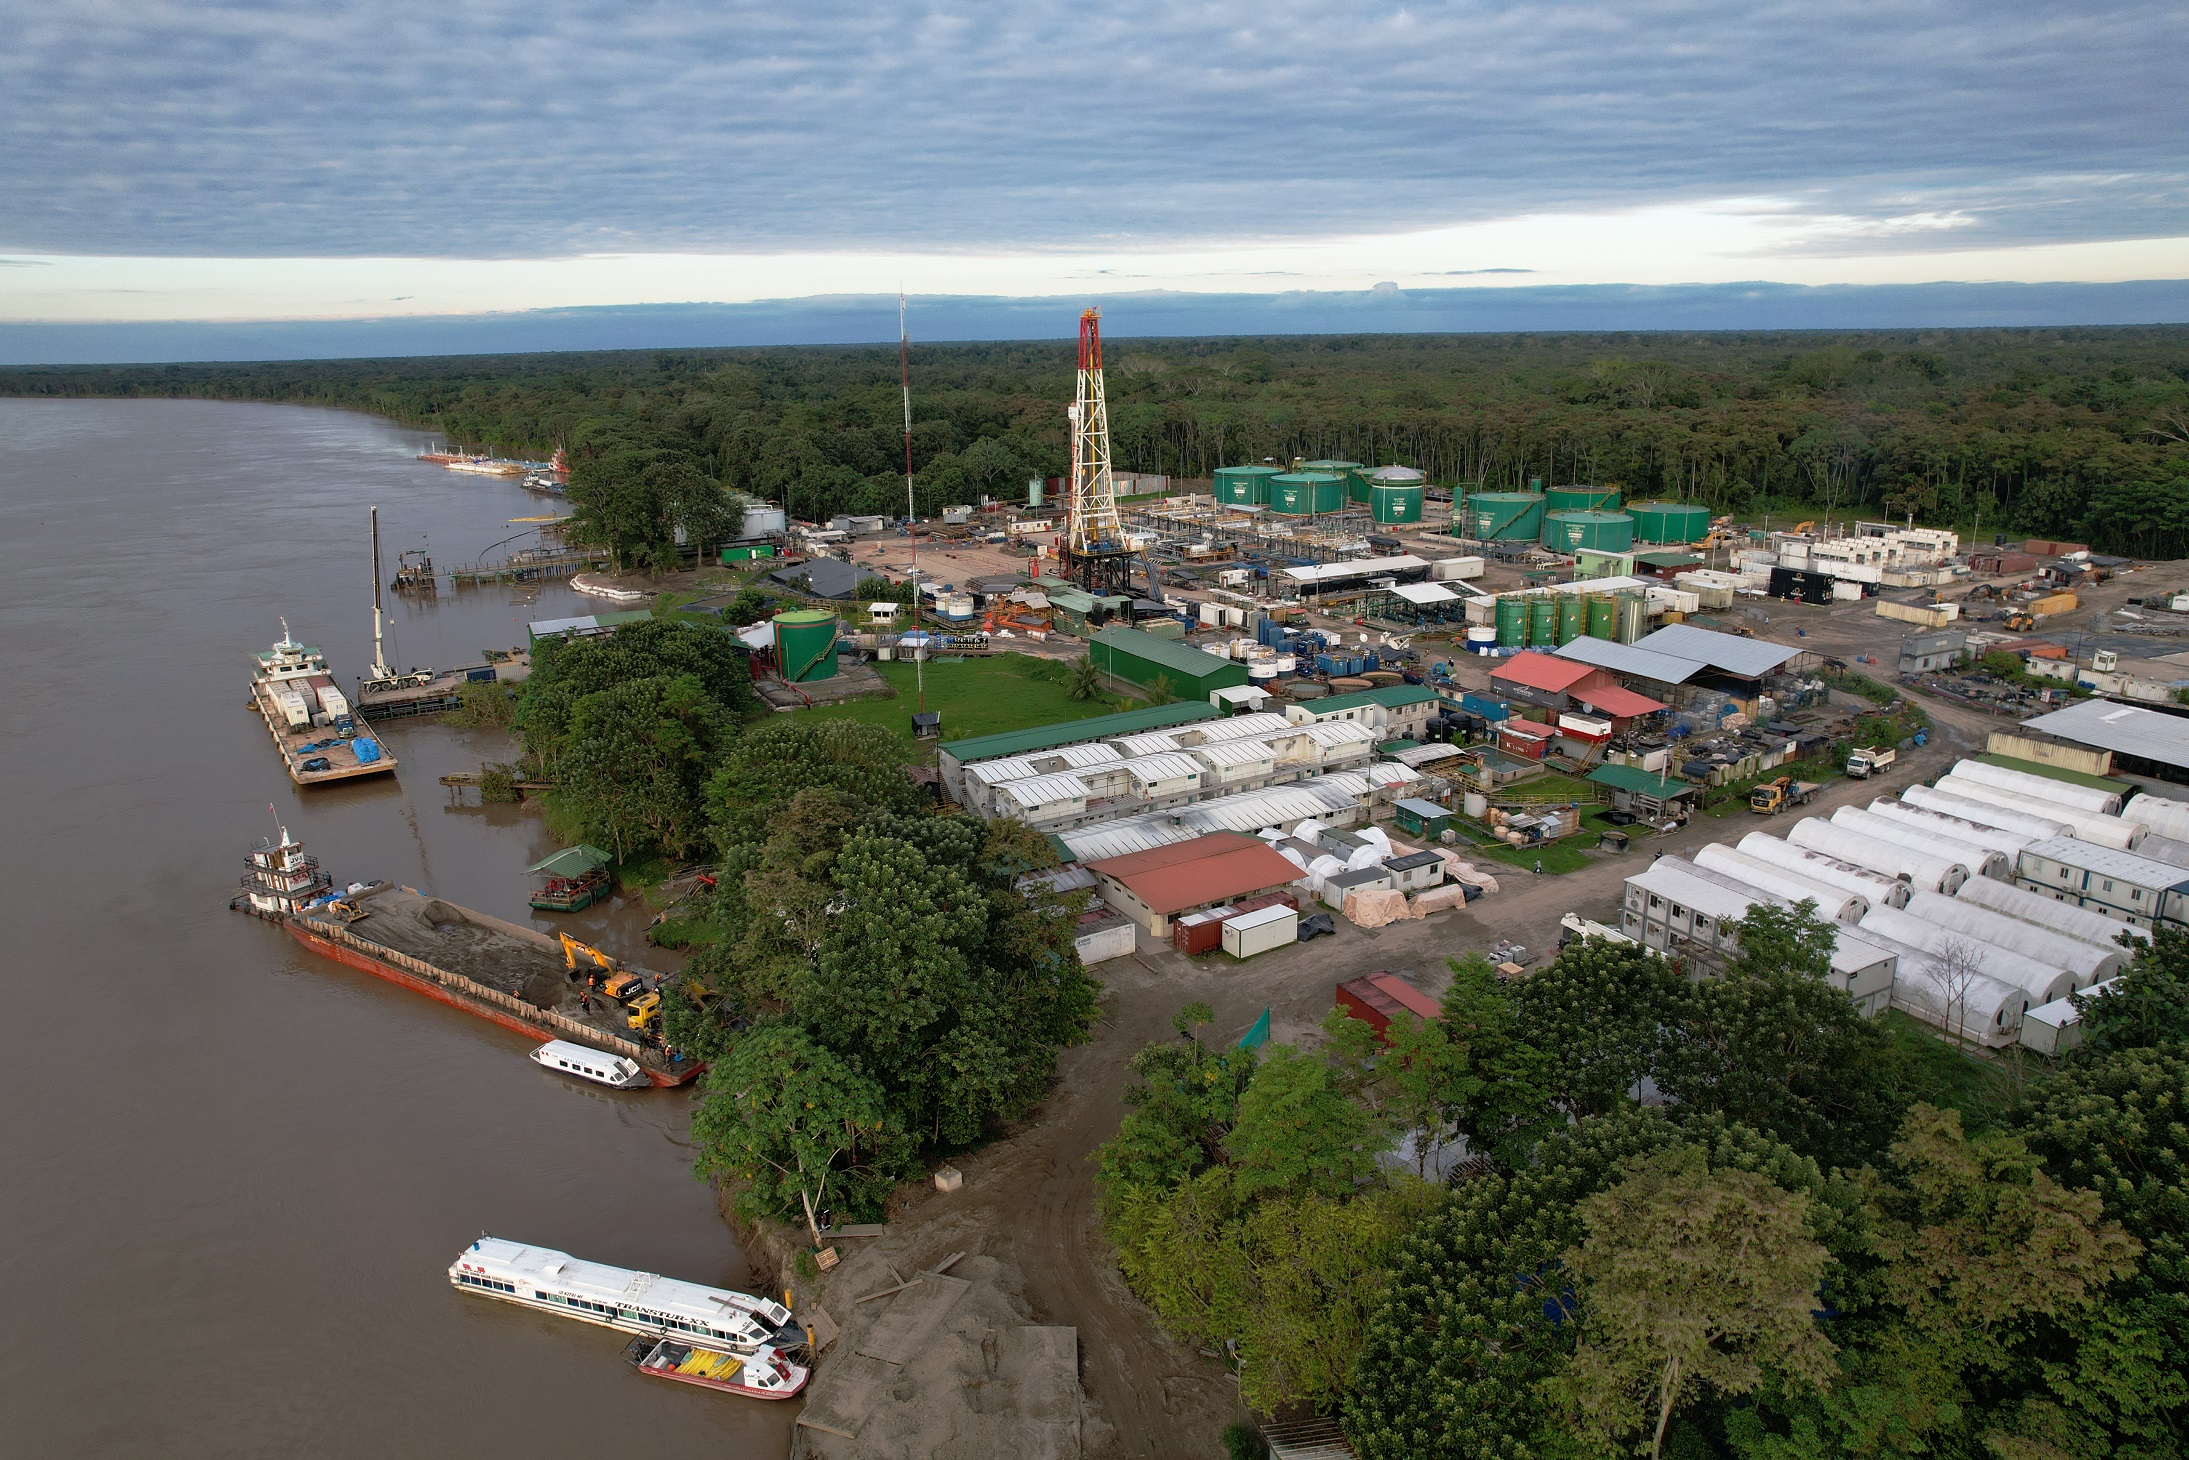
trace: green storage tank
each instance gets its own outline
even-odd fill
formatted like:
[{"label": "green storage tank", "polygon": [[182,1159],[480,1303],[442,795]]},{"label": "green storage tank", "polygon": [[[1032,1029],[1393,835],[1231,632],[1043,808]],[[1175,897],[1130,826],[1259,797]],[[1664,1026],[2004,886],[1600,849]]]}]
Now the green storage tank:
[{"label": "green storage tank", "polygon": [[1581,485],[1553,486],[1546,492],[1546,509],[1552,512],[1575,511],[1617,511],[1621,496],[1619,488]]},{"label": "green storage tank", "polygon": [[1541,531],[1544,497],[1538,493],[1484,492],[1467,496],[1465,510],[1472,536],[1484,541],[1538,540]]},{"label": "green storage tank", "polygon": [[1624,513],[1581,510],[1547,512],[1541,541],[1545,547],[1555,552],[1570,554],[1583,550],[1603,552],[1625,552],[1633,545],[1634,521]]},{"label": "green storage tank", "polygon": [[838,673],[837,651],[838,623],[835,613],[824,610],[796,610],[777,615],[773,620],[778,667],[784,679],[791,682],[805,682],[829,679]]},{"label": "green storage tank", "polygon": [[1326,472],[1304,472],[1279,474],[1269,479],[1270,495],[1268,504],[1273,512],[1284,515],[1303,516],[1324,514],[1341,510],[1345,504],[1345,485],[1343,479]]},{"label": "green storage tank", "polygon": [[1557,644],[1564,645],[1584,635],[1586,620],[1586,606],[1579,594],[1567,594],[1561,596],[1558,606]]},{"label": "green storage tank", "polygon": [[1218,504],[1236,506],[1267,506],[1270,499],[1269,480],[1281,474],[1277,467],[1265,465],[1218,467],[1214,473],[1214,496]]},{"label": "green storage tank", "polygon": [[1503,596],[1496,601],[1495,618],[1498,646],[1506,648],[1524,647],[1527,640],[1528,605],[1525,600],[1511,596]]},{"label": "green storage tank", "polygon": [[1325,459],[1301,463],[1300,472],[1333,476],[1340,481],[1345,498],[1355,503],[1366,503],[1369,499],[1369,481],[1365,464],[1349,461]]},{"label": "green storage tank", "polygon": [[1531,646],[1551,647],[1555,645],[1558,625],[1558,605],[1552,597],[1544,596],[1531,601],[1529,605],[1529,642]]},{"label": "green storage tank", "polygon": [[1425,492],[1424,486],[1378,481],[1372,485],[1370,496],[1371,517],[1375,523],[1388,525],[1416,523],[1422,521]]},{"label": "green storage tank", "polygon": [[1625,511],[1634,522],[1634,541],[1653,544],[1682,545],[1698,542],[1708,535],[1710,522],[1708,509],[1698,505],[1659,501],[1634,504]]},{"label": "green storage tank", "polygon": [[1615,636],[1617,625],[1617,601],[1612,595],[1589,595],[1586,608],[1586,636],[1610,641]]}]

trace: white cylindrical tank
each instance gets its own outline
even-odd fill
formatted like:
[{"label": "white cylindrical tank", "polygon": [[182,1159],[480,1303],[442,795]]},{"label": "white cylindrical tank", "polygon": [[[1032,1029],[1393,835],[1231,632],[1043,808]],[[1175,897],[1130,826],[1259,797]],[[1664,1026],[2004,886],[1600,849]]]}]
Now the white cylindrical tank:
[{"label": "white cylindrical tank", "polygon": [[1759,831],[1743,837],[1736,849],[1742,854],[1765,864],[1777,866],[1805,879],[1860,896],[1872,905],[1903,906],[1910,894],[1910,885],[1898,879],[1789,843]]},{"label": "white cylindrical tank", "polygon": [[1787,832],[1790,843],[1892,878],[1906,878],[1912,889],[1950,893],[1968,879],[1967,869],[1954,861],[1914,851],[1906,846],[1863,835],[1818,816],[1799,821]]},{"label": "white cylindrical tank", "polygon": [[2132,849],[2148,831],[2142,823],[2104,813],[2080,810],[2060,803],[2041,800],[1953,774],[1940,778],[1937,788],[1945,793],[2067,823],[2077,838],[2117,849]]},{"label": "white cylindrical tank", "polygon": [[2075,809],[2110,814],[2120,814],[2122,798],[2118,794],[2053,778],[1994,765],[1976,759],[1963,759],[1956,763],[1949,774],[2043,801],[2054,802]]},{"label": "white cylindrical tank", "polygon": [[1933,834],[1987,849],[2006,857],[2010,868],[2022,849],[2043,839],[1993,827],[1983,826],[1965,819],[1907,804],[1893,797],[1878,797],[1866,808],[1875,814]]},{"label": "white cylindrical tank", "polygon": [[2114,939],[2124,933],[2141,943],[2149,944],[2149,933],[2095,911],[2008,883],[1987,879],[1973,879],[1958,890],[1957,897],[2036,926],[2047,928],[2101,947],[2115,947]]},{"label": "white cylindrical tank", "polygon": [[1904,910],[1874,908],[1860,923],[1862,928],[1919,948],[1948,963],[1958,949],[1966,961],[1963,971],[1987,976],[2021,990],[2034,1006],[2065,997],[2077,987],[2075,975],[2067,969],[2051,967],[2030,956],[1970,934],[1944,928]]},{"label": "white cylindrical tank", "polygon": [[1880,816],[1863,808],[1848,806],[1834,811],[1831,818],[1834,823],[1862,835],[1891,841],[1929,855],[1958,863],[1970,875],[2011,876],[2011,865],[2006,858],[1986,848],[1912,827]]},{"label": "white cylindrical tank", "polygon": [[2189,841],[2189,802],[2169,799],[2146,792],[2137,795],[2129,801],[2123,811],[2125,817],[2145,823],[2152,833],[2172,839]]},{"label": "white cylindrical tank", "polygon": [[1821,884],[1722,846],[1713,844],[1700,849],[1693,858],[1697,866],[1723,873],[1794,904],[1807,899],[1815,904],[1818,917],[1828,922],[1857,924],[1870,907],[1866,898]]},{"label": "white cylindrical tank", "polygon": [[1911,805],[1953,816],[1979,824],[2028,835],[2037,840],[2073,835],[2073,829],[2068,823],[2049,817],[2013,810],[1920,785],[1913,785],[1900,792],[1902,801]]},{"label": "white cylindrical tank", "polygon": [[2104,949],[2054,930],[2035,926],[1971,901],[1925,893],[1913,895],[1905,912],[1939,926],[2024,954],[2044,964],[2066,970],[2073,975],[2077,990],[2121,972],[2130,958],[2126,948]]},{"label": "white cylindrical tank", "polygon": [[2013,1044],[2019,1037],[2023,1013],[2031,1006],[2024,991],[1982,974],[1950,979],[1939,960],[1924,950],[1864,929],[1872,938],[1890,948],[1897,956],[1891,1006],[1948,1032],[1998,1048]]}]

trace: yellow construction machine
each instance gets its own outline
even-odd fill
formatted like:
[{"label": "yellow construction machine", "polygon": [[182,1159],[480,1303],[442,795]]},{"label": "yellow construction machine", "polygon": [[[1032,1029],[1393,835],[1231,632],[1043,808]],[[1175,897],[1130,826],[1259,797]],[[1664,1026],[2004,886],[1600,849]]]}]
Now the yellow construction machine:
[{"label": "yellow construction machine", "polygon": [[604,976],[600,986],[610,997],[620,1000],[645,990],[645,983],[641,976],[623,969],[613,957],[566,934],[558,933],[565,955],[567,972],[574,977],[578,972],[580,954],[590,957]]}]

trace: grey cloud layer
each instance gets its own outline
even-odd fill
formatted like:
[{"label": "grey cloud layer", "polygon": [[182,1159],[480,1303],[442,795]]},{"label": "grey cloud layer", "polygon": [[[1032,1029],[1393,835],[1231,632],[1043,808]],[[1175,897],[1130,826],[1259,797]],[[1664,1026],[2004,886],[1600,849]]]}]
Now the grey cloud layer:
[{"label": "grey cloud layer", "polygon": [[1004,248],[1251,239],[1443,224],[1545,209],[1774,193],[1865,220],[1952,211],[1963,226],[1908,235],[1916,246],[2189,234],[2189,95],[2180,83],[2189,12],[2183,4],[1788,3],[1740,6],[1649,0],[1595,6],[1254,4],[1069,6],[1042,0],[975,8],[542,2],[186,5],[162,0],[0,1],[0,250],[80,253],[530,256],[627,249]]}]

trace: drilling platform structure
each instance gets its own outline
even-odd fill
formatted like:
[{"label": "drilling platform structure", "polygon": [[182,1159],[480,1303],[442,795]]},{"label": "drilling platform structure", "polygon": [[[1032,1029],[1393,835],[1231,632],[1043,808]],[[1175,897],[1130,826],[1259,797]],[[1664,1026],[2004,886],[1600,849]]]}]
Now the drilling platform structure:
[{"label": "drilling platform structure", "polygon": [[1087,308],[1080,318],[1076,398],[1068,413],[1072,458],[1063,544],[1064,576],[1092,595],[1109,596],[1127,593],[1133,546],[1126,536],[1117,506],[1103,377],[1098,308]]}]

